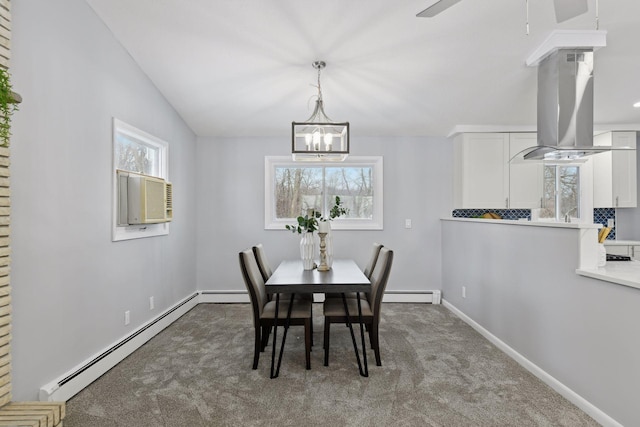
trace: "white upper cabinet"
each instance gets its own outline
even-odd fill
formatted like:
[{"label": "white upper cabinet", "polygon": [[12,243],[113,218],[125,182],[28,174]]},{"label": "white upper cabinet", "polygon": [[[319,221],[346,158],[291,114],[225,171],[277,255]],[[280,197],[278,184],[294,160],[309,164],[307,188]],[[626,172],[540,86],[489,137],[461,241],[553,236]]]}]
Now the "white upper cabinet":
[{"label": "white upper cabinet", "polygon": [[519,162],[509,163],[510,159],[523,150],[537,145],[536,133],[467,133],[458,135],[454,141],[454,208],[459,209],[487,208],[496,209],[515,209],[538,208],[541,204],[543,184],[543,165],[539,162]]},{"label": "white upper cabinet", "polygon": [[636,140],[636,132],[605,132],[594,137],[594,146],[631,147],[635,150],[614,150],[593,156],[594,192],[594,207],[598,208],[637,207],[637,173]]},{"label": "white upper cabinet", "polygon": [[484,208],[503,209],[508,206],[509,189],[508,180],[509,169],[508,165],[509,155],[509,133],[465,133],[457,136],[454,140],[454,208],[458,209],[475,208]]},{"label": "white upper cabinet", "polygon": [[[542,207],[544,172],[544,167],[542,162],[534,161],[521,161],[509,163],[509,208],[516,209],[529,209]],[[537,145],[537,133],[511,133],[509,136],[509,142],[510,158],[512,158],[517,154],[523,150]]]}]

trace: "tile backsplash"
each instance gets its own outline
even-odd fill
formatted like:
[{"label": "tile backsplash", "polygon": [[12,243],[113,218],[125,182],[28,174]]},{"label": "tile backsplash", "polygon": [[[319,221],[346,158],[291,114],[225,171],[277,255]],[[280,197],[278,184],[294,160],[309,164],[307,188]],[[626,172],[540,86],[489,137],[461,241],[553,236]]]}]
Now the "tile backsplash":
[{"label": "tile backsplash", "polygon": [[[455,218],[477,218],[488,212],[493,212],[499,215],[504,219],[509,220],[530,219],[531,211],[530,209],[456,209],[452,211],[452,216]],[[615,222],[615,208],[595,208],[593,216],[594,218],[594,223],[599,223],[607,227],[608,220],[612,218]],[[616,233],[615,226],[608,235],[607,240],[615,240]]]},{"label": "tile backsplash", "polygon": [[479,217],[488,212],[492,212],[500,215],[502,219],[511,220],[516,220],[524,218],[529,219],[530,217],[530,209],[457,209],[452,211],[452,216],[455,218],[475,218]]},{"label": "tile backsplash", "polygon": [[[616,215],[615,214],[615,208],[594,208],[594,217],[593,219],[594,223],[598,223],[604,225],[602,226],[607,226],[608,220],[613,219],[615,224]],[[614,226],[607,237],[607,240],[615,240],[616,236],[616,230],[615,226]]]}]

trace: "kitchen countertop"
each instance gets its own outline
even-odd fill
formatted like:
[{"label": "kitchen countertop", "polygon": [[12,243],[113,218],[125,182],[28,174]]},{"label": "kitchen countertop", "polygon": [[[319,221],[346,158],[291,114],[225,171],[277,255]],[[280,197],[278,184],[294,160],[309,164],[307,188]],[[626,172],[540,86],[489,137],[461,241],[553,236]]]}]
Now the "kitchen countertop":
[{"label": "kitchen countertop", "polygon": [[488,223],[504,225],[532,226],[537,227],[550,227],[561,228],[584,229],[597,229],[602,228],[602,224],[586,223],[570,223],[550,221],[539,221],[517,220],[489,219],[481,218],[455,218],[449,217],[440,219],[447,221],[473,222],[484,223]]},{"label": "kitchen countertop", "polygon": [[576,273],[580,275],[619,284],[640,289],[640,261],[608,261],[604,267],[593,269],[577,269]]},{"label": "kitchen countertop", "polygon": [[640,246],[640,241],[626,240],[605,240],[604,243],[605,246]]},{"label": "kitchen countertop", "polygon": [[[543,227],[571,229],[577,229],[579,258],[579,268],[575,270],[576,274],[634,288],[640,289],[640,261],[635,260],[629,261],[608,261],[605,267],[600,268],[594,267],[597,263],[597,230],[602,228],[602,224],[584,223],[573,223],[538,221],[501,220],[477,218],[441,218],[445,221],[468,222],[513,226]],[[618,240],[605,241],[605,245],[627,245],[637,242]]]}]

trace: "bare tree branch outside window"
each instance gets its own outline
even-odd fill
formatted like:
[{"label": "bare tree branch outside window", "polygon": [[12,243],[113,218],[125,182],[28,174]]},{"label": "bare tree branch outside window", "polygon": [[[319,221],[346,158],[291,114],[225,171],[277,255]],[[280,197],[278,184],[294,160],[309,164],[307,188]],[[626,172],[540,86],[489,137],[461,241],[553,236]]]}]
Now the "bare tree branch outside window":
[{"label": "bare tree branch outside window", "polygon": [[373,215],[372,167],[329,167],[320,166],[316,167],[303,167],[299,168],[275,167],[275,199],[276,219],[294,218],[310,209],[322,212],[326,216],[331,206],[329,206],[336,196],[340,197],[344,207],[348,209],[349,214],[344,218],[371,219]]}]

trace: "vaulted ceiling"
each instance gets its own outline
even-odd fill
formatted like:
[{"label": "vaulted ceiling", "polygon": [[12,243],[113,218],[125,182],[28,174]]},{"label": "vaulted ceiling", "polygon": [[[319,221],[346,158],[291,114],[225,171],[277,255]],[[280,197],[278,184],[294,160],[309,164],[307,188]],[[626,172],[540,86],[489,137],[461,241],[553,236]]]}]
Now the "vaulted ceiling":
[{"label": "vaulted ceiling", "polygon": [[[529,0],[530,34],[526,34],[527,13],[524,0],[464,0],[433,18],[416,18],[416,14],[436,0],[134,0],[86,0],[110,30],[198,136],[284,136],[290,133],[291,121],[304,121],[312,112],[317,74],[310,64],[317,59],[328,63],[321,76],[325,110],[334,121],[350,121],[352,138],[364,136],[448,135],[455,126],[536,126],[537,69],[525,66],[525,60],[555,30],[594,30],[596,25],[595,0],[589,0],[589,12],[558,25],[551,0]],[[640,109],[631,106],[640,99],[640,0],[599,1],[599,29],[607,32],[607,46],[595,52],[595,121],[597,126],[640,129]]]}]

